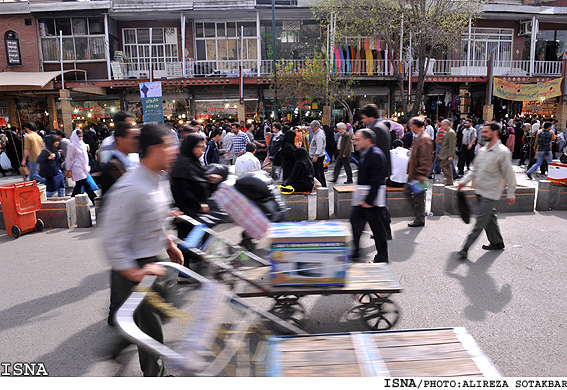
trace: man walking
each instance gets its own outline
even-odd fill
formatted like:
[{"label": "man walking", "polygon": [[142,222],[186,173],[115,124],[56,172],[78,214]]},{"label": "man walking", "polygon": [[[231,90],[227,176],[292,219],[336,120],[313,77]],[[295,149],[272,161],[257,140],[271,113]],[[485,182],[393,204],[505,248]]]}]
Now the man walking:
[{"label": "man walking", "polygon": [[[425,123],[418,117],[414,117],[409,121],[410,129],[415,136],[410,152],[410,159],[408,165],[408,182],[417,182],[422,186],[426,184],[426,179],[433,160],[433,144],[431,139],[425,131]],[[405,194],[414,209],[415,220],[407,225],[410,227],[420,227],[425,225],[425,211],[426,191],[422,189],[421,191],[416,191],[414,187],[408,185],[405,190]]]},{"label": "man walking", "polygon": [[272,133],[268,141],[268,155],[272,165],[271,177],[276,181],[280,181],[282,160],[281,154],[280,152],[282,148],[283,142],[283,135],[280,123],[275,122],[272,126]]},{"label": "man walking", "polygon": [[[545,122],[542,129],[538,131],[536,135],[536,139],[535,150],[537,154],[537,160],[535,164],[531,166],[529,170],[526,173],[529,179],[532,180],[533,179],[532,175],[536,169],[542,165],[546,161],[551,162],[553,158],[551,150],[552,144],[555,140],[555,135],[551,132],[552,122]],[[533,128],[535,125],[531,127]]]},{"label": "man walking", "polygon": [[380,187],[385,185],[386,173],[386,159],[383,153],[374,143],[375,134],[369,128],[356,131],[354,143],[355,147],[360,153],[360,161],[358,175],[358,185],[355,194],[356,201],[353,205],[350,220],[353,233],[353,243],[354,247],[353,258],[360,258],[359,247],[360,239],[367,221],[372,231],[377,252],[373,262],[388,262],[388,251],[386,227],[383,218],[384,213],[381,209],[385,207],[385,193],[383,200],[378,196]]},{"label": "man walking", "polygon": [[387,164],[387,178],[390,174],[390,156],[389,152],[391,148],[391,137],[388,129],[384,123],[378,121],[378,110],[377,106],[373,104],[369,104],[360,109],[361,119],[364,124],[376,134],[375,144],[381,149],[386,158]]},{"label": "man walking", "polygon": [[321,124],[316,120],[311,123],[312,138],[311,140],[309,150],[309,155],[312,160],[314,168],[314,175],[321,184],[322,187],[327,187],[326,181],[324,173],[324,167],[323,165],[325,157],[326,140],[326,136],[324,132],[321,128]]},{"label": "man walking", "polygon": [[[38,174],[39,166],[37,158],[43,149],[43,140],[40,135],[37,134],[37,128],[35,124],[36,123],[28,122],[24,124],[24,129],[27,134],[24,138],[24,150],[21,165],[25,167],[27,163],[29,170],[29,174],[30,180],[35,180],[37,184],[41,183],[45,183],[45,179]],[[28,163],[26,160],[29,159]]]},{"label": "man walking", "polygon": [[337,182],[340,172],[341,168],[344,166],[347,177],[345,184],[353,184],[352,175],[352,170],[350,165],[350,161],[353,151],[353,140],[354,136],[351,131],[348,131],[345,123],[341,122],[336,126],[340,135],[338,140],[337,145],[339,151],[336,162],[334,170],[333,183]]},{"label": "man walking", "polygon": [[453,186],[453,159],[455,154],[456,142],[456,134],[451,125],[451,121],[444,119],[441,123],[439,131],[438,131],[436,140],[439,146],[437,158],[440,162],[440,167],[445,179],[445,186]]},{"label": "man walking", "polygon": [[[148,124],[141,129],[140,137],[141,163],[137,169],[124,175],[113,187],[109,193],[102,215],[102,243],[112,269],[112,284],[121,303],[129,297],[133,288],[147,275],[156,275],[160,277],[153,285],[153,289],[169,302],[175,292],[176,274],[172,269],[166,269],[154,263],[163,260],[163,252],[165,248],[170,260],[183,265],[183,255],[166,233],[165,228],[165,221],[168,214],[168,206],[171,202],[160,184],[162,171],[169,169],[176,158],[177,150],[174,139],[169,133],[169,129],[162,125]],[[147,303],[143,303],[134,315],[134,320],[141,331],[163,344],[162,320],[161,315]],[[168,376],[160,357],[139,346],[139,360],[144,376]]]},{"label": "man walking", "polygon": [[460,147],[459,152],[458,171],[458,175],[464,175],[464,168],[466,163],[467,169],[470,169],[470,165],[474,157],[475,146],[477,139],[477,131],[472,125],[472,119],[466,119],[464,128],[462,134],[462,138]]},{"label": "man walking", "polygon": [[250,141],[247,135],[240,129],[240,125],[236,122],[231,125],[233,134],[232,141],[228,151],[232,153],[236,158],[240,156],[245,153],[246,145]]},{"label": "man walking", "polygon": [[495,204],[500,198],[503,188],[503,183],[506,182],[508,204],[513,205],[515,201],[516,180],[512,166],[511,151],[499,141],[500,125],[496,123],[486,123],[482,130],[482,135],[487,144],[481,148],[476,158],[473,168],[458,184],[458,190],[462,189],[467,183],[473,181],[479,206],[475,226],[468,236],[462,249],[458,254],[459,259],[463,260],[467,259],[469,249],[484,229],[490,244],[481,247],[486,250],[503,250],[505,246],[497,221]]}]

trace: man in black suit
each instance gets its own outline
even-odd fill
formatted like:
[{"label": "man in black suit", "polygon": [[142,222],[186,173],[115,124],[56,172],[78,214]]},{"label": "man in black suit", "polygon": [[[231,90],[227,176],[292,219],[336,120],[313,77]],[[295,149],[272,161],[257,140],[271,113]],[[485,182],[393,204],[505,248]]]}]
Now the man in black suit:
[{"label": "man in black suit", "polygon": [[[375,139],[375,133],[369,129],[363,129],[356,132],[354,143],[355,147],[360,153],[360,162],[358,174],[358,183],[355,199],[359,197],[358,204],[353,206],[350,219],[352,227],[354,244],[353,253],[353,259],[359,258],[359,243],[361,235],[367,222],[368,222],[371,228],[373,235],[377,252],[374,258],[374,262],[388,262],[387,234],[383,216],[383,210],[385,203],[385,199],[383,199],[383,203],[377,199],[380,186],[384,186],[387,175],[387,165],[385,155],[378,147],[374,145]],[[363,191],[362,186],[366,186],[367,191]],[[367,192],[365,196],[360,195]]]},{"label": "man in black suit", "polygon": [[[388,128],[383,121],[378,121],[379,114],[378,111],[378,107],[374,104],[368,104],[360,109],[361,120],[367,127],[375,133],[375,139],[374,144],[381,150],[385,157],[386,161],[386,171],[385,178],[388,178],[391,174],[390,152],[392,139]],[[391,225],[390,227],[391,221],[390,213],[387,206],[381,208],[383,215],[383,219],[388,239],[392,240]]]}]

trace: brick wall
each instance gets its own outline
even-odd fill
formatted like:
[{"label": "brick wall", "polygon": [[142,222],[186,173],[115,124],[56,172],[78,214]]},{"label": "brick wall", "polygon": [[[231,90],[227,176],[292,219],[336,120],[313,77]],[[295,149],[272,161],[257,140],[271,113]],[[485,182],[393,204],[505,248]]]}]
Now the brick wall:
[{"label": "brick wall", "polygon": [[[37,24],[36,19],[29,15],[3,15],[0,19],[0,36],[2,39],[0,46],[0,71],[3,72],[7,71],[34,72],[40,71],[40,64],[38,46],[38,41]],[[4,41],[5,33],[12,30],[18,34],[22,66],[7,66],[6,50]],[[32,22],[30,26],[25,24],[26,19]]]}]

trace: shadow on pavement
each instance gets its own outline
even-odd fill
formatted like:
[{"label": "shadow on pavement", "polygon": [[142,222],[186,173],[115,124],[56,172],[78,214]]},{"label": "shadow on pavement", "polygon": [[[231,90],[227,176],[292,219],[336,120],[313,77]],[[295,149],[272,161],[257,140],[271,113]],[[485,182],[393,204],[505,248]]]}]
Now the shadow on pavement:
[{"label": "shadow on pavement", "polygon": [[109,278],[108,271],[105,270],[96,274],[90,275],[84,278],[81,284],[75,287],[18,304],[0,312],[0,329],[4,330],[24,325],[31,319],[41,316],[50,311],[80,301],[101,290],[108,288]]},{"label": "shadow on pavement", "polygon": [[[511,286],[508,284],[498,287],[496,282],[493,277],[489,275],[488,270],[494,262],[502,253],[501,251],[492,251],[484,254],[477,260],[474,263],[469,260],[463,261],[457,259],[456,252],[450,255],[447,261],[445,272],[446,275],[455,279],[460,282],[464,292],[469,301],[469,305],[463,309],[465,317],[472,321],[481,321],[485,319],[487,312],[498,313],[502,311],[512,300],[512,295]],[[455,272],[462,267],[467,267],[465,274]]]}]

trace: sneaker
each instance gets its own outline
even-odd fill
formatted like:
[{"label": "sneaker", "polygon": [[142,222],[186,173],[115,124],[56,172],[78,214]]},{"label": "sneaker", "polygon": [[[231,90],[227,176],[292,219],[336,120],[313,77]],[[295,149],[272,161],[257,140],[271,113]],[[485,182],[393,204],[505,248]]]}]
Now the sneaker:
[{"label": "sneaker", "polygon": [[353,181],[345,181],[344,184],[353,184]]},{"label": "sneaker", "polygon": [[502,242],[501,244],[494,244],[484,245],[483,244],[482,249],[487,250],[502,250],[506,247],[505,246]]},{"label": "sneaker", "polygon": [[533,180],[533,178],[531,174],[527,172],[526,173],[527,177],[531,180]]},{"label": "sneaker", "polygon": [[461,250],[457,253],[457,258],[462,261],[467,260],[468,254],[468,253],[465,249]]}]

